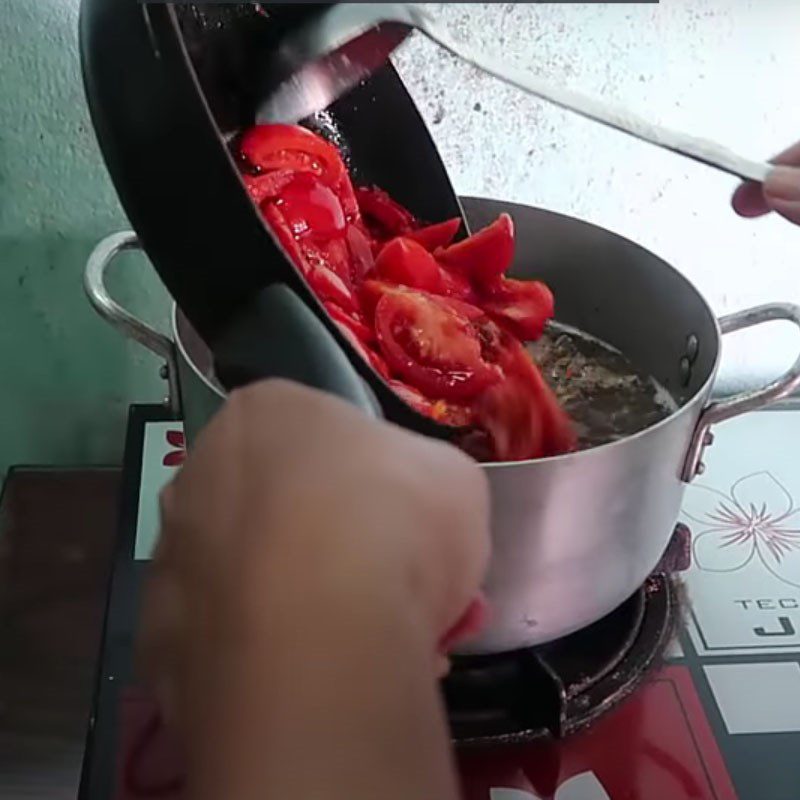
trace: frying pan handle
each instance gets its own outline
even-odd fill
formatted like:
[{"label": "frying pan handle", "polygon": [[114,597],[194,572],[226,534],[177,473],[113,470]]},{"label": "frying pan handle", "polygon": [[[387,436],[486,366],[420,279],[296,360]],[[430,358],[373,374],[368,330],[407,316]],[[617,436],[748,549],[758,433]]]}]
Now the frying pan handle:
[{"label": "frying pan handle", "polygon": [[264,288],[239,311],[212,346],[215,374],[227,391],[267,378],[282,378],[330,393],[352,403],[370,416],[381,416],[380,406],[365,382],[360,377],[325,326],[295,293],[286,284],[276,283]]},{"label": "frying pan handle", "polygon": [[[701,460],[705,448],[714,442],[710,427],[715,424],[745,413],[768,406],[785,398],[800,388],[800,356],[782,376],[762,388],[748,391],[709,404],[701,413],[691,441],[684,466],[682,478],[687,483],[703,472],[705,467]],[[800,329],[800,306],[788,303],[771,303],[734,313],[718,319],[722,335],[772,321],[782,320],[791,321]]]},{"label": "frying pan handle", "polygon": [[117,255],[123,251],[141,249],[136,236],[133,232],[127,231],[113,234],[106,237],[94,248],[86,264],[83,283],[85,292],[90,302],[97,313],[126,337],[134,340],[164,359],[165,363],[160,375],[168,381],[168,395],[166,403],[173,414],[180,416],[180,396],[175,345],[168,337],[157,331],[122,307],[110,296],[105,283],[105,273]]}]

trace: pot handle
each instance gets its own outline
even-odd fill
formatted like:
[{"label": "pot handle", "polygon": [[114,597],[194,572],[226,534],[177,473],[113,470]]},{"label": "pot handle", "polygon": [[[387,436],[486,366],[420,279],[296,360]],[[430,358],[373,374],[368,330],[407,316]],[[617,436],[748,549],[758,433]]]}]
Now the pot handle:
[{"label": "pot handle", "polygon": [[[736,416],[768,406],[787,397],[800,387],[800,356],[784,374],[761,389],[748,391],[711,403],[702,411],[690,443],[683,469],[682,480],[688,483],[695,477],[703,473],[705,467],[701,459],[705,448],[713,443],[713,436],[710,430],[711,426]],[[719,326],[722,334],[730,333],[767,322],[781,320],[791,321],[800,328],[800,306],[789,303],[769,303],[724,316],[719,319]]]},{"label": "pot handle", "polygon": [[126,250],[141,249],[137,237],[133,232],[127,231],[109,235],[96,246],[90,255],[85,267],[83,283],[85,292],[92,306],[98,314],[126,337],[134,340],[165,360],[160,375],[168,381],[168,394],[165,403],[173,414],[180,416],[180,396],[178,380],[176,349],[172,340],[132,314],[116,302],[109,294],[105,282],[105,274],[107,269],[118,254]]}]

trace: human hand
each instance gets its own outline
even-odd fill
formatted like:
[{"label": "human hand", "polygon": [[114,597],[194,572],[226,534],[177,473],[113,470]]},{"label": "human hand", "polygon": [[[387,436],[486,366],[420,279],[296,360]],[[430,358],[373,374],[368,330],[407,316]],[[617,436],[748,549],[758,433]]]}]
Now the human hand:
[{"label": "human hand", "polygon": [[758,217],[774,210],[795,224],[800,224],[800,141],[773,159],[775,166],[770,172],[762,185],[751,182],[742,183],[735,192],[732,201],[735,211],[743,217]]},{"label": "human hand", "polygon": [[[371,419],[335,398],[283,382],[266,382],[234,393],[199,438],[177,477],[162,493],[162,533],[152,562],[143,613],[143,662],[167,717],[183,736],[189,760],[188,776],[211,797],[214,785],[226,795],[244,797],[256,784],[265,796],[283,796],[280,785],[246,778],[264,766],[267,741],[274,761],[270,780],[291,771],[293,742],[303,745],[296,761],[334,759],[322,772],[329,790],[332,772],[346,768],[348,741],[359,740],[352,753],[359,770],[381,770],[382,759],[399,767],[399,751],[410,759],[397,789],[407,796],[448,796],[450,778],[442,778],[431,795],[428,779],[409,785],[428,762],[431,775],[449,764],[443,720],[439,720],[435,677],[441,666],[437,645],[455,627],[462,636],[478,621],[470,602],[476,596],[488,556],[488,496],[481,469],[454,448]],[[305,769],[300,796],[316,796],[315,772]],[[387,727],[409,734],[387,748]],[[314,752],[315,731],[319,733],[319,753]],[[242,781],[239,794],[229,781]]]}]

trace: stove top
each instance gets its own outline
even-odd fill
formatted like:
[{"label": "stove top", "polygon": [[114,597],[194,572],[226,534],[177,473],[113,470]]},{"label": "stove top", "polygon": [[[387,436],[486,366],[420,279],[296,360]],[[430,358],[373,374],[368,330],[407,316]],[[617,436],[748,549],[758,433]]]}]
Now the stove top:
[{"label": "stove top", "polygon": [[665,574],[656,574],[629,600],[602,620],[568,637],[546,645],[505,654],[464,658],[456,661],[443,686],[453,738],[460,745],[495,745],[518,743],[547,736],[562,738],[588,725],[622,701],[640,684],[655,661],[662,656],[676,628],[679,588]]},{"label": "stove top", "polygon": [[[691,529],[692,566],[677,579],[655,573],[641,591],[602,621],[563,640],[526,652],[460,660],[445,686],[465,800],[798,800],[800,793],[800,549],[800,471],[796,457],[800,444],[800,413],[779,411],[751,414],[720,426],[715,444],[707,452],[705,477],[688,487],[680,520]],[[131,656],[138,588],[153,546],[157,523],[156,494],[180,464],[184,454],[181,426],[156,407],[134,406],[131,411],[126,449],[124,498],[93,722],[87,746],[80,800],[181,797],[181,776],[150,699],[135,686]]]}]

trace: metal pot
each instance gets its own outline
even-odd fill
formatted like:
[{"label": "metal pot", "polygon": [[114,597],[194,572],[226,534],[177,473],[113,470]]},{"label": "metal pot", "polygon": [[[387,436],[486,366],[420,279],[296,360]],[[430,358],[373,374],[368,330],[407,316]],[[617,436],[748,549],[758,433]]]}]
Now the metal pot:
[{"label": "metal pot", "polygon": [[[514,217],[517,233],[517,256],[513,272],[518,277],[537,277],[550,285],[557,299],[559,321],[591,334],[618,348],[642,371],[655,377],[673,396],[680,408],[665,420],[626,439],[585,451],[537,461],[483,465],[491,486],[493,552],[485,589],[492,607],[492,622],[468,650],[473,653],[499,652],[542,643],[567,635],[605,616],[639,588],[665,551],[679,512],[685,485],[702,471],[702,450],[712,442],[710,426],[783,399],[800,386],[800,358],[783,376],[763,388],[710,403],[720,355],[721,334],[784,318],[800,326],[800,307],[785,303],[767,304],[717,320],[700,294],[683,276],[652,253],[615,234],[581,221],[538,209],[489,200],[465,198],[464,208],[473,227],[480,227],[505,210]],[[212,379],[210,353],[178,309],[174,310],[172,339],[159,334],[118,306],[104,289],[103,272],[118,251],[138,245],[134,234],[125,233],[106,238],[94,252],[87,266],[85,282],[90,301],[104,318],[166,359],[172,409],[183,418],[189,443],[223,400],[224,394]]]}]

